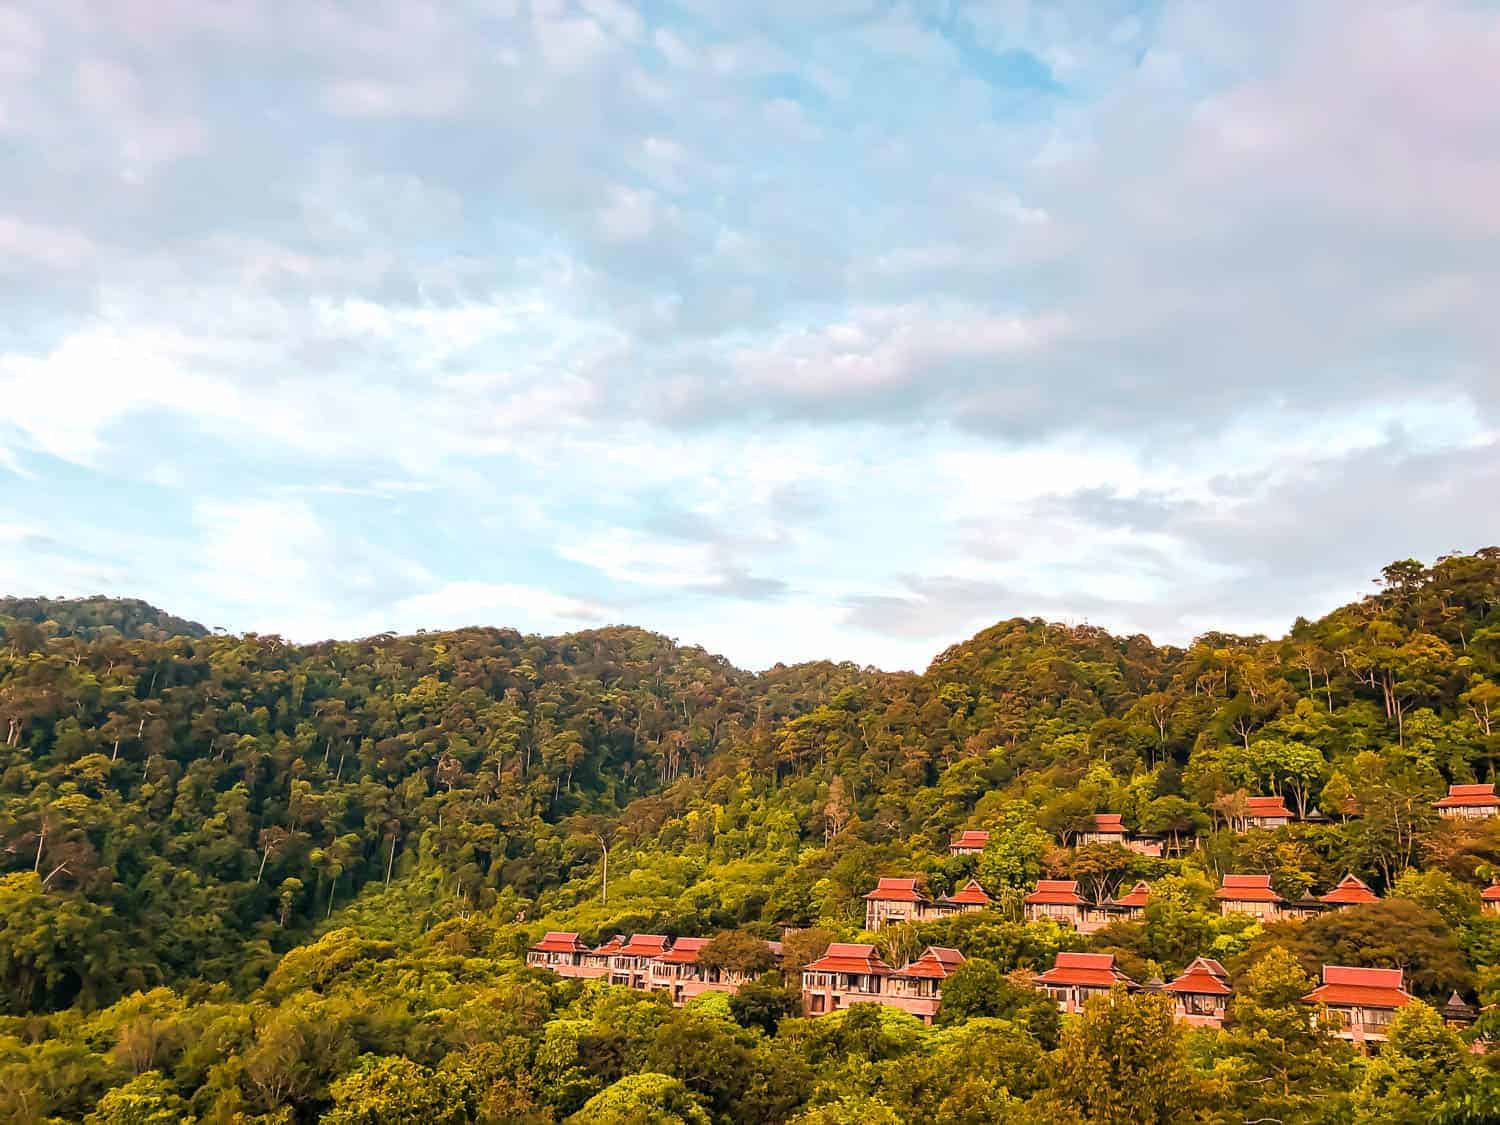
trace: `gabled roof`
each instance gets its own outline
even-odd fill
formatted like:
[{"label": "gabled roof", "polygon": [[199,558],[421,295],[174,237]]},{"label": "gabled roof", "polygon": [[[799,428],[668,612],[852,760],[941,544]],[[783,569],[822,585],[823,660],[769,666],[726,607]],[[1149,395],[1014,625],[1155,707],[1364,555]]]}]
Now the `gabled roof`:
[{"label": "gabled roof", "polygon": [[964,961],[964,957],[958,950],[944,947],[928,947],[919,958],[897,971],[896,975],[932,979],[945,979]]},{"label": "gabled roof", "polygon": [[1165,991],[1181,994],[1220,995],[1231,995],[1233,991],[1229,984],[1228,974],[1219,962],[1211,958],[1198,957],[1188,965],[1180,976],[1163,986]]},{"label": "gabled roof", "polygon": [[659,956],[667,951],[671,940],[663,935],[635,934],[617,951],[621,955],[646,956]]},{"label": "gabled roof", "polygon": [[970,879],[962,888],[950,895],[940,899],[940,903],[952,905],[972,905],[987,906],[992,904],[992,899],[976,880]]},{"label": "gabled roof", "polygon": [[989,838],[989,832],[981,830],[966,830],[953,839],[950,844],[951,848],[975,849],[982,850],[987,846]]},{"label": "gabled roof", "polygon": [[1248,817],[1282,817],[1291,818],[1293,814],[1285,804],[1282,796],[1253,796],[1246,799],[1246,812]]},{"label": "gabled roof", "polygon": [[1500,796],[1496,796],[1494,783],[1468,784],[1450,785],[1447,796],[1435,802],[1435,806],[1439,808],[1500,806]]},{"label": "gabled roof", "polygon": [[587,945],[580,940],[577,932],[568,932],[548,931],[542,939],[531,947],[531,951],[542,952],[551,952],[580,953],[589,951]]},{"label": "gabled roof", "polygon": [[1149,896],[1149,884],[1144,881],[1137,881],[1128,894],[1115,898],[1113,905],[1120,907],[1130,907],[1143,908],[1147,903]]},{"label": "gabled roof", "polygon": [[806,965],[804,971],[838,972],[889,975],[894,971],[880,958],[873,944],[832,943],[822,957]]},{"label": "gabled roof", "polygon": [[1320,898],[1321,902],[1333,905],[1350,905],[1372,903],[1381,901],[1366,884],[1351,873],[1346,875],[1331,891]]},{"label": "gabled roof", "polygon": [[1495,882],[1483,889],[1481,896],[1482,900],[1486,902],[1493,902],[1500,901],[1500,882]]},{"label": "gabled roof", "polygon": [[601,955],[608,956],[619,952],[624,944],[624,938],[620,935],[615,935],[590,952],[596,955]]},{"label": "gabled roof", "polygon": [[1086,906],[1086,901],[1078,895],[1078,882],[1073,880],[1040,880],[1035,890],[1024,898],[1024,903],[1030,905],[1069,905]]},{"label": "gabled roof", "polygon": [[1115,833],[1124,834],[1126,830],[1123,823],[1121,814],[1109,813],[1099,813],[1094,815],[1092,832],[1097,833],[1111,834]]},{"label": "gabled roof", "polygon": [[698,960],[699,952],[708,943],[710,939],[698,937],[683,937],[677,939],[669,950],[657,958],[660,962],[671,964],[695,964]]},{"label": "gabled roof", "polygon": [[1279,903],[1284,901],[1271,887],[1271,877],[1267,875],[1244,875],[1226,874],[1223,878],[1222,886],[1214,893],[1217,899],[1228,901],[1262,902]]},{"label": "gabled roof", "polygon": [[1067,952],[1061,952],[1056,955],[1054,966],[1034,978],[1038,983],[1087,987],[1109,988],[1118,982],[1132,987],[1136,984],[1115,966],[1114,955]]},{"label": "gabled roof", "polygon": [[1384,1008],[1400,1008],[1414,999],[1404,988],[1403,971],[1399,969],[1377,969],[1345,966],[1323,965],[1323,984],[1302,998],[1305,1002],[1322,1003],[1338,1006],[1354,1006]]},{"label": "gabled roof", "polygon": [[918,889],[916,878],[898,878],[883,877],[878,880],[876,888],[864,896],[866,900],[887,901],[923,902],[927,901],[926,896]]}]

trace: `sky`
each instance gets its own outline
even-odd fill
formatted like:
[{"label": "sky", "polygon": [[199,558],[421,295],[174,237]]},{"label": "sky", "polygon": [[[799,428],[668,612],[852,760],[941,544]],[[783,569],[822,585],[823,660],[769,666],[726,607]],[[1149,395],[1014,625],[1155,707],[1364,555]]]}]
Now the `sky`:
[{"label": "sky", "polygon": [[138,596],[209,626],[308,640],[487,623],[548,634],[626,622],[705,646],[748,668],[821,657],[918,670],[942,649],[1007,616],[1036,615],[1181,643],[1210,628],[1273,635],[1367,592],[1383,564],[1500,543],[1500,4],[1475,3],[774,0],[0,0],[0,593]]}]

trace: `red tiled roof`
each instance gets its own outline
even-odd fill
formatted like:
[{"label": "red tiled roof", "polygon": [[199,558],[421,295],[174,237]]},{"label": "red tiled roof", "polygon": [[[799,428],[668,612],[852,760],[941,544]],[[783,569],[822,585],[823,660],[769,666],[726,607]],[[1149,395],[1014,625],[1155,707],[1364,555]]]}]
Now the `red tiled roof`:
[{"label": "red tiled roof", "polygon": [[588,948],[579,938],[577,932],[563,932],[549,931],[539,942],[530,947],[533,951],[542,952],[587,952]]},{"label": "red tiled roof", "polygon": [[992,904],[992,899],[976,880],[971,879],[959,890],[953,894],[940,900],[946,904],[986,906]]},{"label": "red tiled roof", "polygon": [[897,975],[933,979],[944,979],[954,971],[965,959],[958,950],[944,947],[928,947],[919,958],[897,971]]},{"label": "red tiled roof", "polygon": [[879,878],[876,889],[864,896],[866,900],[918,902],[926,901],[925,897],[918,888],[916,878]]},{"label": "red tiled roof", "polygon": [[831,972],[858,973],[888,975],[893,971],[879,956],[874,945],[868,944],[832,943],[823,956],[805,966],[805,970]]},{"label": "red tiled roof", "polygon": [[1496,796],[1494,783],[1470,784],[1450,785],[1448,795],[1434,803],[1437,808],[1500,806],[1500,797]]},{"label": "red tiled roof", "polygon": [[1379,899],[1364,882],[1351,874],[1345,876],[1334,889],[1319,898],[1324,903],[1335,905],[1345,905],[1362,904],[1378,902]]},{"label": "red tiled roof", "polygon": [[620,951],[624,942],[624,938],[619,935],[614,935],[591,952],[597,955],[612,955]]},{"label": "red tiled roof", "polygon": [[1271,877],[1267,875],[1239,875],[1225,874],[1221,888],[1214,893],[1217,899],[1228,901],[1269,902],[1278,903],[1284,901],[1271,887]]},{"label": "red tiled roof", "polygon": [[1100,813],[1093,816],[1093,832],[1098,833],[1104,833],[1108,834],[1117,833],[1123,834],[1125,830],[1121,814],[1107,813]]},{"label": "red tiled roof", "polygon": [[1115,966],[1113,954],[1100,954],[1061,952],[1056,955],[1054,967],[1034,977],[1038,983],[1047,984],[1108,988],[1117,983],[1135,984]]},{"label": "red tiled roof", "polygon": [[664,935],[635,934],[617,951],[621,955],[646,956],[659,956],[667,950],[670,940]]},{"label": "red tiled roof", "polygon": [[1306,1002],[1321,1002],[1329,1005],[1386,1008],[1400,1008],[1411,1002],[1413,998],[1404,988],[1403,971],[1399,969],[1375,969],[1345,966],[1325,965],[1323,969],[1323,984],[1302,998]]},{"label": "red tiled roof", "polygon": [[1145,907],[1149,896],[1149,884],[1144,881],[1138,881],[1132,888],[1129,893],[1114,900],[1114,905],[1125,907]]},{"label": "red tiled roof", "polygon": [[1496,882],[1488,886],[1482,891],[1481,896],[1483,901],[1490,902],[1500,901],[1500,882]]},{"label": "red tiled roof", "polygon": [[1040,880],[1035,890],[1024,898],[1024,904],[1035,905],[1087,905],[1086,901],[1078,895],[1078,882],[1071,880]]},{"label": "red tiled roof", "polygon": [[1186,967],[1182,974],[1164,986],[1164,990],[1175,993],[1209,995],[1231,995],[1233,990],[1228,983],[1228,975],[1221,964],[1213,959],[1198,957]]},{"label": "red tiled roof", "polygon": [[1292,812],[1285,804],[1283,798],[1279,796],[1258,796],[1247,798],[1247,815],[1251,817],[1292,817]]},{"label": "red tiled roof", "polygon": [[969,848],[982,850],[987,846],[989,838],[989,832],[980,830],[966,830],[952,840],[949,847],[962,848]]},{"label": "red tiled roof", "polygon": [[698,960],[699,953],[710,939],[698,937],[684,937],[678,939],[673,943],[672,948],[657,958],[660,962],[672,964],[695,964]]}]

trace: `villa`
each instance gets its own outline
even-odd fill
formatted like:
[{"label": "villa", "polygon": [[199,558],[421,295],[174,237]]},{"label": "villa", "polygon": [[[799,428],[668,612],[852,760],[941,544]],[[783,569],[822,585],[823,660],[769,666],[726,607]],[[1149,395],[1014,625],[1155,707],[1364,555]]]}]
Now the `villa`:
[{"label": "villa", "polygon": [[1247,798],[1244,822],[1247,828],[1273,829],[1289,825],[1295,818],[1291,810],[1286,806],[1281,796],[1256,796]]},{"label": "villa", "polygon": [[1225,916],[1236,913],[1249,914],[1263,921],[1278,920],[1281,916],[1284,899],[1272,889],[1270,875],[1245,875],[1227,874],[1223,876],[1222,887],[1215,892],[1215,897],[1220,903],[1221,913]]},{"label": "villa", "polygon": [[1500,881],[1490,883],[1481,893],[1482,912],[1488,914],[1500,914]]},{"label": "villa", "polygon": [[1040,880],[1033,892],[1027,895],[1023,901],[1024,920],[1028,922],[1048,918],[1082,931],[1086,911],[1090,909],[1090,904],[1079,895],[1077,880]]},{"label": "villa", "polygon": [[919,888],[915,878],[903,878],[881,877],[874,890],[865,895],[866,905],[865,929],[875,931],[885,926],[915,922],[929,916],[933,903]]},{"label": "villa", "polygon": [[1199,956],[1187,966],[1181,975],[1166,984],[1163,990],[1172,996],[1175,1014],[1179,1021],[1194,1027],[1222,1028],[1228,1002],[1233,993],[1226,970],[1219,961]]},{"label": "villa", "polygon": [[1117,844],[1143,856],[1162,857],[1164,848],[1158,838],[1137,836],[1124,827],[1122,815],[1113,813],[1100,813],[1094,815],[1091,827],[1079,834],[1079,846],[1094,844]]},{"label": "villa", "polygon": [[564,932],[548,931],[542,940],[531,947],[526,954],[526,962],[528,966],[548,969],[562,976],[577,978],[604,976],[604,969],[595,970],[592,965],[585,965],[584,960],[591,952],[588,946],[580,940],[577,932]]},{"label": "villa", "polygon": [[1330,891],[1318,900],[1329,909],[1342,910],[1354,906],[1380,902],[1379,897],[1361,880],[1351,874],[1347,875]]},{"label": "villa", "polygon": [[1056,1003],[1061,1013],[1079,1013],[1089,999],[1099,996],[1106,996],[1117,984],[1133,989],[1139,986],[1117,968],[1112,954],[1058,952],[1052,968],[1035,976],[1034,980]]},{"label": "villa", "polygon": [[951,856],[979,855],[987,846],[989,839],[989,832],[980,830],[966,830],[950,842],[949,851]]},{"label": "villa", "polygon": [[1448,819],[1485,819],[1500,813],[1500,796],[1496,795],[1494,783],[1450,785],[1447,796],[1433,803],[1440,817]]},{"label": "villa", "polygon": [[1380,969],[1330,965],[1323,965],[1322,985],[1303,997],[1304,1002],[1321,1005],[1340,1021],[1336,1035],[1363,1049],[1369,1043],[1385,1042],[1388,1027],[1396,1011],[1414,999],[1404,988],[1403,970],[1399,969]]}]

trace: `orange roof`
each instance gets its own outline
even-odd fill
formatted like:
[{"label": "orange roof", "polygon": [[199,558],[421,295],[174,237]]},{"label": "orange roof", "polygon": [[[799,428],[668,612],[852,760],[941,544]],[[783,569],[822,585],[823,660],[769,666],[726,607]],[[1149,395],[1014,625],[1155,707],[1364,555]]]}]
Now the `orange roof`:
[{"label": "orange roof", "polygon": [[1114,955],[1067,952],[1061,952],[1056,955],[1054,967],[1035,976],[1037,983],[1048,984],[1108,988],[1119,982],[1131,986],[1135,984],[1114,965]]},{"label": "orange roof", "polygon": [[1482,891],[1481,896],[1483,901],[1490,902],[1500,901],[1500,882],[1495,882],[1488,886]]},{"label": "orange roof", "polygon": [[1437,808],[1500,806],[1500,797],[1496,796],[1494,783],[1470,784],[1450,785],[1448,795],[1434,803]]},{"label": "orange roof", "polygon": [[879,956],[873,944],[832,943],[821,958],[806,965],[803,971],[819,971],[889,975],[893,971]]},{"label": "orange roof", "polygon": [[987,846],[989,838],[989,832],[980,830],[966,830],[952,840],[949,847],[956,848],[983,850]]},{"label": "orange roof", "polygon": [[615,935],[593,950],[592,953],[598,955],[612,955],[619,952],[623,945],[624,941],[623,937],[619,935]]},{"label": "orange roof", "polygon": [[957,892],[940,900],[944,904],[989,906],[993,901],[976,880],[971,879]]},{"label": "orange roof", "polygon": [[1362,904],[1378,902],[1379,899],[1364,882],[1351,874],[1346,875],[1332,891],[1320,897],[1320,901],[1334,905],[1345,905]]},{"label": "orange roof", "polygon": [[1323,965],[1323,984],[1302,998],[1306,1002],[1319,1002],[1336,1006],[1355,1006],[1381,1008],[1400,1008],[1414,999],[1404,988],[1403,971],[1399,969],[1376,969],[1345,966]]},{"label": "orange roof", "polygon": [[1114,905],[1122,907],[1138,907],[1142,908],[1146,905],[1149,895],[1149,884],[1144,881],[1138,881],[1132,888],[1129,893],[1114,900]]},{"label": "orange roof", "polygon": [[1024,904],[1035,905],[1087,905],[1086,901],[1079,896],[1077,880],[1040,880],[1035,890],[1024,898]]},{"label": "orange roof", "polygon": [[1284,817],[1291,818],[1292,812],[1285,804],[1283,798],[1279,796],[1256,796],[1247,798],[1247,815],[1251,817]]},{"label": "orange roof", "polygon": [[883,878],[879,879],[876,889],[864,896],[866,900],[920,902],[926,901],[926,897],[918,888],[916,878]]},{"label": "orange roof", "polygon": [[621,955],[646,956],[661,956],[668,948],[670,939],[664,935],[635,934],[617,951]]},{"label": "orange roof", "polygon": [[662,963],[679,964],[693,964],[697,963],[700,950],[707,944],[710,939],[698,937],[683,937],[676,940],[670,949],[658,958]]},{"label": "orange roof", "polygon": [[579,938],[577,932],[563,932],[549,931],[539,942],[530,947],[533,951],[542,952],[588,952],[588,947]]},{"label": "orange roof", "polygon": [[1183,994],[1216,995],[1231,995],[1233,991],[1228,982],[1228,974],[1219,962],[1211,958],[1198,957],[1186,967],[1182,974],[1164,986],[1165,991]]},{"label": "orange roof", "polygon": [[898,971],[896,975],[943,980],[954,971],[965,959],[958,950],[944,947],[928,947],[916,961],[909,963]]},{"label": "orange roof", "polygon": [[1117,833],[1123,834],[1125,830],[1121,814],[1107,813],[1094,814],[1093,821],[1093,832],[1098,833],[1110,834]]},{"label": "orange roof", "polygon": [[1239,875],[1225,874],[1222,885],[1215,893],[1215,898],[1226,901],[1261,902],[1279,903],[1284,901],[1271,887],[1271,877],[1267,875]]}]

